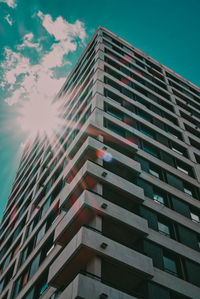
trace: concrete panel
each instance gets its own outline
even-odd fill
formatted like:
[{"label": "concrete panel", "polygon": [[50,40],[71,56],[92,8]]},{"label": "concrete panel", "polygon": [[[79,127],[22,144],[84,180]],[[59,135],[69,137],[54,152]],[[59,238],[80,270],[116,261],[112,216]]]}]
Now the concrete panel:
[{"label": "concrete panel", "polygon": [[[78,263],[75,260],[75,264],[77,268],[77,272],[81,270],[78,268],[80,262],[80,267],[84,265],[82,263],[88,264],[86,263],[95,255],[101,256],[106,256],[106,258],[111,260],[125,265],[144,276],[150,278],[154,276],[154,271],[151,258],[143,255],[118,243],[107,238],[96,232],[86,228],[83,226],[70,242],[63,250],[60,254],[54,261],[50,267],[49,276],[49,281],[52,286],[55,286],[61,283],[67,273],[66,271],[70,271],[70,263],[75,256],[76,255]],[[87,254],[81,257],[85,261],[78,259],[83,251],[83,247],[88,249]],[[101,247],[102,243],[108,244],[105,249]],[[71,271],[69,275],[72,275]],[[65,275],[62,274],[65,272]]]},{"label": "concrete panel", "polygon": [[[143,202],[144,198],[144,193],[143,189],[111,172],[106,170],[102,167],[90,161],[86,161],[85,163],[73,179],[70,184],[68,184],[64,187],[62,192],[60,195],[60,207],[62,207],[65,202],[65,200],[73,191],[76,187],[86,175],[87,174],[89,174],[96,178],[99,182],[111,184],[114,187],[120,189],[128,195],[126,196],[134,196],[138,201],[139,202]],[[102,176],[102,172],[106,172],[107,176]]]},{"label": "concrete panel", "polygon": [[[60,222],[57,226],[55,230],[54,240],[61,242],[60,238],[63,238],[62,235],[67,234],[68,239],[73,230],[71,227],[73,221],[78,221],[77,228],[79,228],[83,224],[81,220],[77,218],[77,214],[81,212],[84,217],[84,223],[88,223],[94,215],[102,215],[107,217],[111,217],[133,228],[138,232],[146,236],[149,232],[147,220],[120,207],[108,201],[102,197],[89,191],[85,190]],[[102,208],[102,203],[107,205],[106,209]],[[64,239],[67,241],[66,236]],[[89,213],[86,211],[90,211]]]},{"label": "concrete panel", "polygon": [[163,271],[156,268],[154,268],[154,277],[152,280],[152,281],[179,293],[189,297],[189,298],[198,299],[200,298],[199,288],[181,279],[167,273]]},{"label": "concrete panel", "polygon": [[74,299],[78,296],[85,299],[91,298],[94,299],[99,299],[101,294],[104,294],[108,296],[108,298],[117,299],[133,299],[137,297],[131,296],[113,288],[106,285],[99,281],[81,274],[78,274],[77,276],[63,292],[58,298],[59,299]]},{"label": "concrete panel", "polygon": [[200,256],[199,252],[193,249],[166,236],[165,236],[158,232],[151,229],[149,229],[150,233],[147,239],[152,241],[166,248],[175,252],[180,255],[189,259],[195,262],[200,263]]}]

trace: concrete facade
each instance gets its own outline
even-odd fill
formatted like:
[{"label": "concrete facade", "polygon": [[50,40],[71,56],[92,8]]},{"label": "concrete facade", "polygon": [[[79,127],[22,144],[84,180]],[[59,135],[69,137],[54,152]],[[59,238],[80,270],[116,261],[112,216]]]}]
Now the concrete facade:
[{"label": "concrete facade", "polygon": [[66,121],[66,127],[50,142],[45,138],[38,138],[26,146],[8,201],[0,227],[1,238],[0,249],[0,295],[2,299],[86,299],[90,298],[101,299],[109,298],[114,299],[142,298],[157,299],[200,299],[200,120],[200,89],[103,27],[99,27],[55,99],[61,103],[61,115]]}]

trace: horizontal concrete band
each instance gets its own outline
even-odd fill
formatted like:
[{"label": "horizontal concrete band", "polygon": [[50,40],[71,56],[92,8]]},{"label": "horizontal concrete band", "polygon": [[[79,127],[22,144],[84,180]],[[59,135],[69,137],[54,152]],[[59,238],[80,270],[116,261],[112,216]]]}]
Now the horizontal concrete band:
[{"label": "horizontal concrete band", "polygon": [[[62,284],[62,276],[66,277],[70,268],[69,266],[72,261],[72,257],[80,255],[84,248],[88,248],[87,253],[91,252],[91,258],[96,255],[106,256],[106,258],[124,265],[130,269],[134,270],[142,276],[152,278],[154,274],[154,271],[151,258],[145,256],[114,241],[107,238],[96,232],[86,228],[83,226],[70,242],[63,250],[53,263],[50,268],[49,275],[49,281],[52,286],[56,286],[60,284],[60,278]],[[102,243],[107,244],[105,249],[101,247]],[[86,256],[82,257],[86,260],[87,258]],[[78,266],[75,261],[74,265]]]},{"label": "horizontal concrete band", "polygon": [[[83,275],[82,274],[78,274],[77,276],[62,293],[58,298],[59,299],[74,299],[79,296],[85,299],[90,298],[95,299],[99,299],[101,294],[104,294],[108,296],[108,298],[119,299],[136,299],[136,297],[126,294],[118,290],[108,286],[99,281]],[[41,299],[48,299],[46,298],[45,297]]]}]

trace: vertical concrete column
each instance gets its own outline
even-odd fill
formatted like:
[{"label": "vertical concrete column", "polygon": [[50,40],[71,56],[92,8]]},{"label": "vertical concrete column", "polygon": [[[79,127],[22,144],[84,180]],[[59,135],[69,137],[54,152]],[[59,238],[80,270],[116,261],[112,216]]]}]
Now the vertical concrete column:
[{"label": "vertical concrete column", "polygon": [[100,195],[104,194],[103,193],[103,187],[101,183],[97,182],[97,183],[93,189],[93,191]]},{"label": "vertical concrete column", "polygon": [[104,68],[104,54],[101,49],[101,46],[97,51],[96,55],[95,53],[95,58],[94,71],[94,75],[95,77],[95,73],[98,71],[96,70],[102,70],[103,72]]},{"label": "vertical concrete column", "polygon": [[200,183],[200,164],[196,164],[198,165],[195,165],[194,169],[195,173],[195,176],[198,182]]},{"label": "vertical concrete column", "polygon": [[191,146],[187,148],[188,152],[189,158],[191,161],[196,162],[195,156],[193,151],[191,147]]},{"label": "vertical concrete column", "polygon": [[185,128],[182,117],[178,117],[178,121],[179,127],[185,131]]},{"label": "vertical concrete column", "polygon": [[94,215],[96,216],[94,217],[93,218],[89,223],[89,227],[90,226],[93,228],[99,230],[97,231],[102,231],[102,217],[98,215]]},{"label": "vertical concrete column", "polygon": [[[178,106],[174,106],[174,113],[180,117],[181,117],[180,112]],[[176,103],[175,102],[175,104],[176,104]]]},{"label": "vertical concrete column", "polygon": [[162,68],[162,73],[164,77],[164,80],[167,85],[167,90],[170,94],[171,102],[175,104],[176,104],[175,96],[173,94],[172,88],[169,83],[169,80],[168,79],[164,68]]},{"label": "vertical concrete column", "polygon": [[[101,259],[97,256],[95,256],[88,264],[86,267],[86,271],[100,278],[101,278]],[[88,225],[100,231],[102,231],[102,217],[98,216],[100,215],[95,215],[95,216],[91,221]]]},{"label": "vertical concrete column", "polygon": [[183,131],[182,132],[183,140],[186,144],[190,145],[189,139],[187,134],[186,133],[185,127],[184,124],[182,117],[179,117],[178,120],[179,126]]},{"label": "vertical concrete column", "polygon": [[[25,228],[23,231],[22,235],[21,244],[23,244],[24,243],[26,239],[27,227],[26,225]],[[28,214],[29,212],[29,215],[31,215],[31,210],[30,208]],[[28,218],[32,216],[29,216],[29,217],[26,219],[30,219]],[[17,262],[17,264],[18,264],[18,263]]]},{"label": "vertical concrete column", "polygon": [[183,137],[185,143],[189,145],[190,145],[190,143],[188,135],[187,136],[186,132],[184,132]]},{"label": "vertical concrete column", "polygon": [[[17,254],[14,268],[13,273],[14,276],[17,272],[18,270],[19,261],[20,257],[20,254],[21,252],[19,248],[19,252]],[[20,243],[20,248],[24,242],[22,237],[22,239]]]},{"label": "vertical concrete column", "polygon": [[[163,72],[165,82],[167,85],[167,89],[170,94],[171,101],[174,105],[173,104],[174,112],[175,114],[179,116],[180,116],[180,114],[179,110],[177,106],[175,97],[173,93],[172,87],[170,86],[169,81],[166,75],[166,73],[164,69],[162,69],[162,74]],[[180,123],[179,120],[178,118],[178,121],[179,125],[182,129],[183,128]]]},{"label": "vertical concrete column", "polygon": [[103,128],[103,111],[99,109],[95,109],[91,115],[90,119],[90,123],[96,127],[100,129]]},{"label": "vertical concrete column", "polygon": [[[97,78],[95,78],[93,86],[92,90],[93,88],[93,96],[99,95],[103,95],[104,93],[104,86],[103,82],[102,82]],[[102,72],[101,70],[97,70],[97,72],[103,73]],[[103,77],[102,75],[102,79],[103,81]]]},{"label": "vertical concrete column", "polygon": [[165,69],[161,66],[161,71],[164,78],[165,83],[168,85],[169,85],[168,78],[167,78]]},{"label": "vertical concrete column", "polygon": [[101,95],[100,94],[97,90],[96,92],[93,99],[92,104],[92,111],[96,108],[101,109],[99,110],[104,110],[104,97]]},{"label": "vertical concrete column", "polygon": [[[103,195],[103,188],[102,184],[98,182],[95,187],[95,190],[94,191],[100,195]],[[96,162],[101,166],[103,166],[103,159],[99,157],[97,157]],[[103,142],[103,135],[98,135],[97,138],[99,141]],[[102,146],[103,148],[103,143]]]},{"label": "vertical concrete column", "polygon": [[94,82],[94,83],[98,80],[102,82],[104,81],[104,72],[102,68],[98,67],[95,73],[94,74],[93,78]]},{"label": "vertical concrete column", "polygon": [[98,279],[101,279],[101,261],[100,257],[96,256],[87,264],[86,269],[86,271],[100,278]]}]

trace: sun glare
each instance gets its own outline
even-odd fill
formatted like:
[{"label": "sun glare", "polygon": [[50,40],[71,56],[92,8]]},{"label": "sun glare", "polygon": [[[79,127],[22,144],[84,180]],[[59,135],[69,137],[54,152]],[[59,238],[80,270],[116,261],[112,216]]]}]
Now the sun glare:
[{"label": "sun glare", "polygon": [[34,136],[38,134],[42,135],[43,134],[48,135],[49,138],[52,134],[54,132],[58,129],[61,124],[61,118],[58,117],[59,113],[58,106],[56,103],[52,103],[48,100],[43,99],[39,98],[41,99],[35,99],[28,101],[24,102],[20,112],[20,117],[19,119],[20,125],[23,131],[27,131],[29,135],[33,137]]}]

